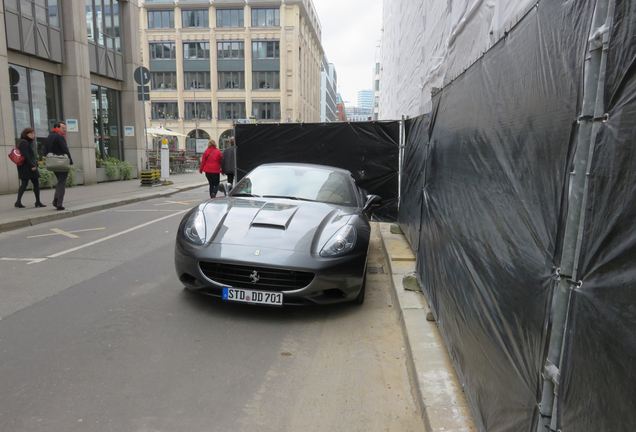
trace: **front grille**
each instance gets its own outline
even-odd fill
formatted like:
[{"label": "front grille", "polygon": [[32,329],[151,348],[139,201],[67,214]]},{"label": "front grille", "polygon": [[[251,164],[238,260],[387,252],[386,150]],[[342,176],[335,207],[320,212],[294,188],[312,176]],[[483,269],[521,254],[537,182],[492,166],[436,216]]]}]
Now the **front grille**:
[{"label": "front grille", "polygon": [[[240,288],[257,289],[273,291],[289,291],[303,288],[310,284],[314,277],[314,273],[270,268],[203,262],[199,262],[199,266],[203,274],[208,278],[220,284]],[[255,270],[257,272],[259,279],[255,284],[250,277]]]}]

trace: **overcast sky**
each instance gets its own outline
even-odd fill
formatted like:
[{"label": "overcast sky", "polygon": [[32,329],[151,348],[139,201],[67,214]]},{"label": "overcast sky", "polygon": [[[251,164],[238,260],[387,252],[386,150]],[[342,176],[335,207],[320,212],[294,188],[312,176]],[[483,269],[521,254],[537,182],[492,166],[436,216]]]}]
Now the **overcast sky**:
[{"label": "overcast sky", "polygon": [[338,83],[338,91],[347,105],[357,105],[357,94],[359,90],[372,89],[373,72],[375,67],[375,50],[376,42],[381,38],[382,14],[382,0],[312,0],[316,9],[322,28],[322,45],[329,62],[334,64],[336,70]]}]

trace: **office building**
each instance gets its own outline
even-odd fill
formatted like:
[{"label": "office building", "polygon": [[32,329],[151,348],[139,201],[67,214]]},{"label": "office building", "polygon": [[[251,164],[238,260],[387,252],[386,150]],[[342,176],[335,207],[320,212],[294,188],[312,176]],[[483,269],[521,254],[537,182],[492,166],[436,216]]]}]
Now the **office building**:
[{"label": "office building", "polygon": [[361,90],[359,91],[358,92],[358,96],[357,107],[369,109],[372,108],[373,100],[373,91],[371,90]]},{"label": "office building", "polygon": [[187,138],[173,138],[169,145],[181,149],[201,149],[208,139],[215,139],[222,147],[231,135],[233,126],[237,121],[268,122],[319,122],[321,117],[321,69],[323,54],[321,43],[321,27],[312,2],[308,0],[263,1],[178,0],[174,1],[147,1],[141,4],[140,19],[143,64],[151,73],[150,100],[146,108],[147,121],[153,127],[163,127],[184,134]]},{"label": "office building", "polygon": [[321,122],[333,122],[338,120],[336,97],[337,87],[337,76],[334,64],[328,62],[327,57],[323,55],[322,63],[321,82]]},{"label": "office building", "polygon": [[[45,156],[44,142],[56,121],[67,120],[67,140],[76,170],[81,171],[84,183],[97,182],[96,157],[111,157],[127,161],[134,166],[144,165],[145,159],[143,136],[143,109],[137,98],[133,72],[141,63],[139,48],[139,9],[137,0],[3,0],[0,21],[4,26],[0,33],[0,69],[6,71],[0,75],[0,106],[3,114],[0,120],[0,133],[3,138],[2,148],[5,156],[18,141],[21,131],[26,127],[33,127],[36,132],[36,153],[38,157]],[[0,158],[0,194],[17,191],[19,183],[15,166],[7,157]]]}]

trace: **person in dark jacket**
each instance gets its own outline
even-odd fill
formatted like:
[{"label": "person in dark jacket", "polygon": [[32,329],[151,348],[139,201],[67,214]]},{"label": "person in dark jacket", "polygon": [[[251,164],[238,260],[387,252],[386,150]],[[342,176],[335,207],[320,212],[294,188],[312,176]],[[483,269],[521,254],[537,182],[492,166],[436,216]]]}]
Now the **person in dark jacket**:
[{"label": "person in dark jacket", "polygon": [[216,142],[212,139],[208,141],[208,147],[202,156],[202,160],[199,171],[201,173],[204,171],[210,185],[209,189],[210,197],[215,198],[218,191],[220,180],[222,153],[218,150]]},{"label": "person in dark jacket", "polygon": [[234,178],[235,172],[235,154],[236,148],[234,145],[234,137],[231,137],[228,146],[224,150],[222,154],[222,159],[221,166],[222,174],[227,175],[227,180],[230,185],[233,185]]},{"label": "person in dark jacket", "polygon": [[30,179],[33,185],[33,190],[36,198],[35,207],[47,207],[41,203],[40,196],[39,180],[40,176],[33,146],[33,142],[35,138],[35,129],[28,127],[21,132],[21,140],[17,147],[24,159],[23,165],[17,167],[18,171],[18,175],[21,182],[15,207],[20,208],[26,207],[21,203],[22,197],[27,187]]},{"label": "person in dark jacket", "polygon": [[[70,164],[73,165],[73,161],[66,141],[65,133],[67,128],[65,122],[59,121],[54,124],[54,129],[49,135],[46,140],[46,148],[47,154],[52,153],[56,155],[62,155],[66,154],[70,160]],[[63,203],[65,192],[66,180],[68,176],[68,172],[55,172],[57,179],[57,183],[53,203],[57,210],[64,210]]]}]

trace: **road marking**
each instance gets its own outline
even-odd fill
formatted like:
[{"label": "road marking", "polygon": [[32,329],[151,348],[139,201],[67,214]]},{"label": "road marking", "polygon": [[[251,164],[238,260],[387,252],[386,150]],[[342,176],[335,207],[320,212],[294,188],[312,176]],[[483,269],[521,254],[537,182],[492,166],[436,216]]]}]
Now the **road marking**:
[{"label": "road marking", "polygon": [[28,264],[37,263],[44,261],[48,258],[0,258],[0,260],[11,261],[31,261],[26,263]]},{"label": "road marking", "polygon": [[72,238],[80,238],[72,233],[91,231],[99,230],[103,230],[107,228],[103,227],[101,228],[88,229],[80,230],[68,231],[64,231],[60,229],[55,228],[50,230],[55,232],[54,233],[31,236],[26,237],[29,238],[35,238],[48,236],[59,235],[63,235]]},{"label": "road marking", "polygon": [[79,250],[102,242],[131,232],[144,227],[187,212],[189,209],[177,211],[175,213],[150,221],[125,230],[91,242],[50,255],[44,258],[0,258],[0,260],[11,261],[29,261],[27,264],[37,263],[42,262],[50,258],[56,258],[65,254]]},{"label": "road marking", "polygon": [[72,252],[97,244],[102,242],[131,232],[144,227],[166,219],[185,213],[190,210],[182,210],[166,216],[145,223],[111,235],[95,241],[63,251],[47,256],[47,258],[55,258],[66,254]]},{"label": "road marking", "polygon": [[177,204],[192,205],[189,203],[194,202],[201,202],[204,200],[198,199],[195,200],[183,201],[174,202],[176,201],[167,201],[164,203],[155,204],[156,206],[172,204]]}]

